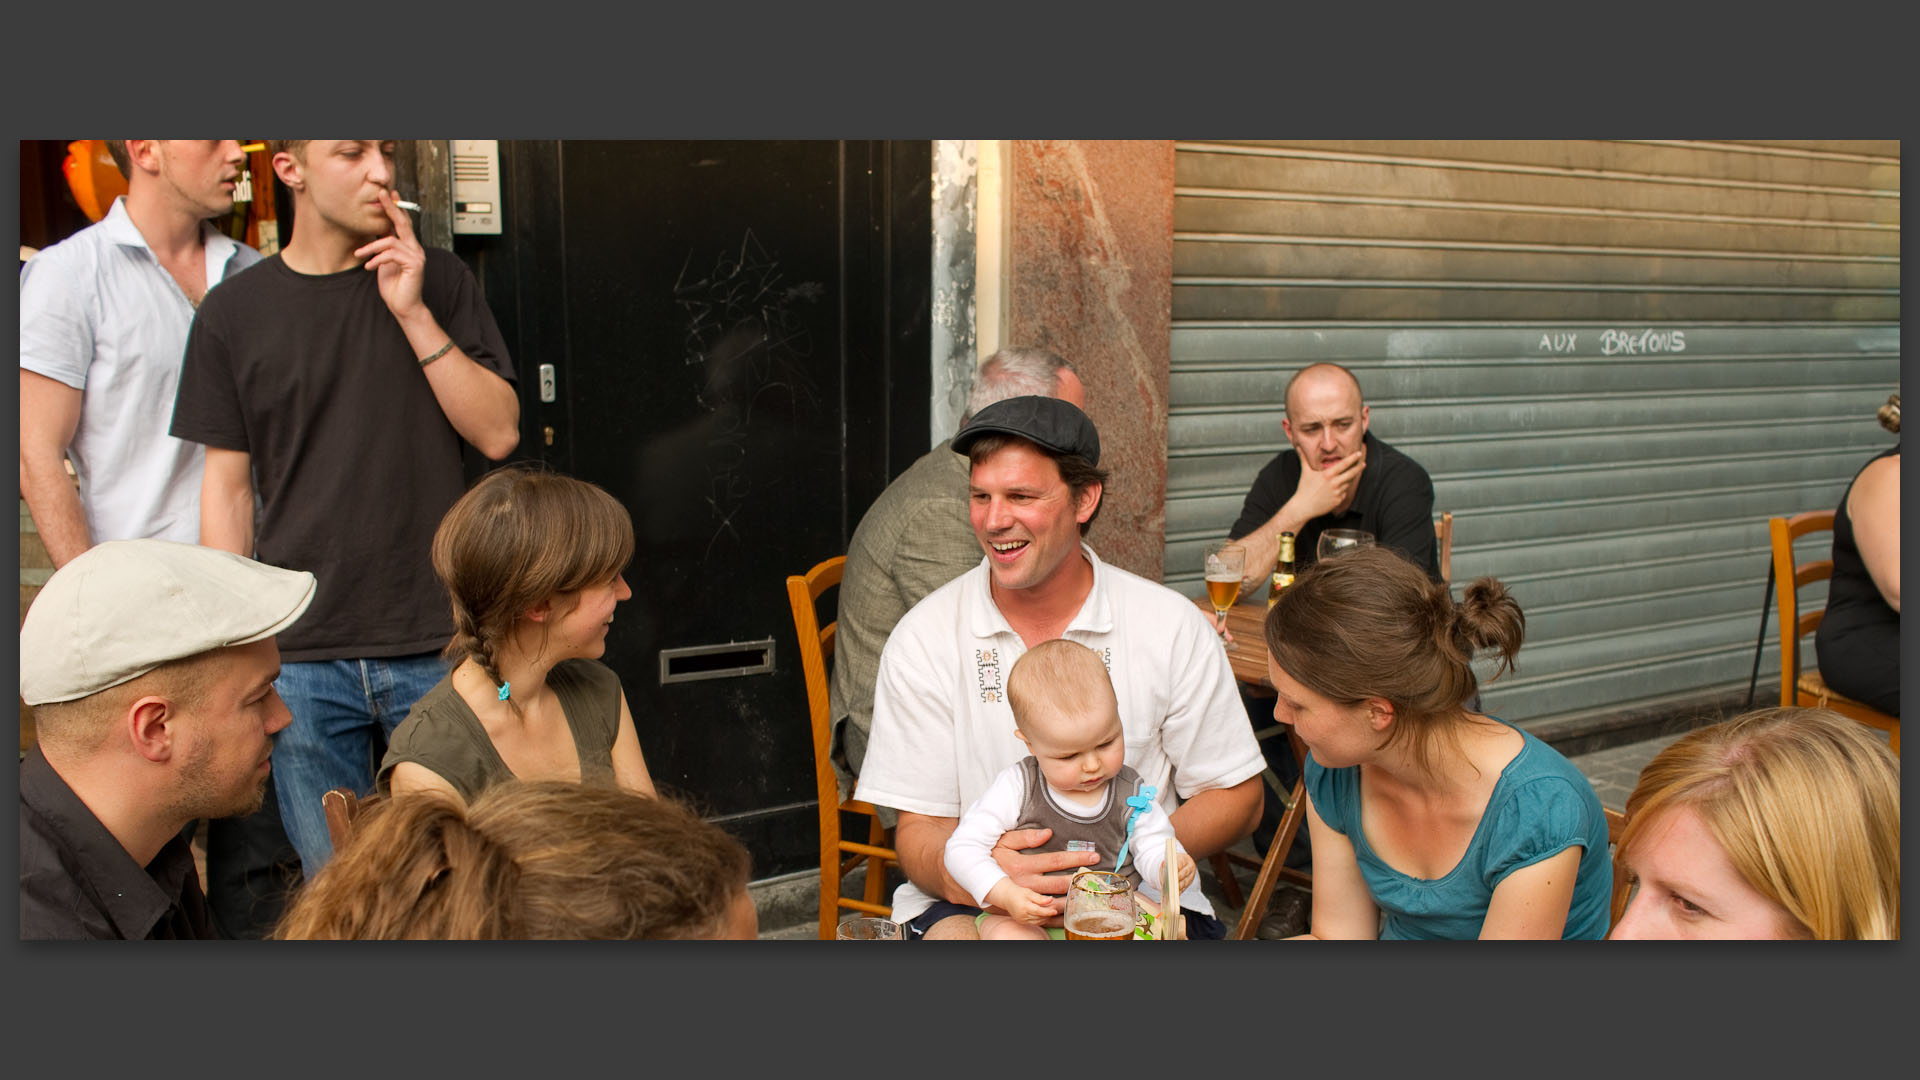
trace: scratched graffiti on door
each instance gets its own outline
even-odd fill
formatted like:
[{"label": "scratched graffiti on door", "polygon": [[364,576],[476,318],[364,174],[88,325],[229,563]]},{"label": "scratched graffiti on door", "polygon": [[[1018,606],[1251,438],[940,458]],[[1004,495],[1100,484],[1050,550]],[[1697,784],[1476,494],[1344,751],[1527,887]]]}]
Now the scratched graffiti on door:
[{"label": "scratched graffiti on door", "polygon": [[819,392],[805,365],[815,350],[804,309],[826,297],[826,285],[817,281],[789,281],[780,261],[747,229],[737,250],[718,253],[707,263],[690,250],[673,289],[673,300],[686,316],[682,334],[683,363],[698,380],[696,400],[704,415],[697,421],[706,471],[703,499],[710,511],[714,529],[707,546],[706,557],[723,536],[741,540],[732,522],[754,493],[748,464],[750,440],[757,414],[763,427],[783,421],[790,432],[797,417],[819,405]]}]

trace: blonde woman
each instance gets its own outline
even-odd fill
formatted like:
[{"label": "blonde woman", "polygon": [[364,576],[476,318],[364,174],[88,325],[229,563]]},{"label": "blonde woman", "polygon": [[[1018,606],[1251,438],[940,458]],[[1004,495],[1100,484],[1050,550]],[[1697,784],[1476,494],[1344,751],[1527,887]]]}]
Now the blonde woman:
[{"label": "blonde woman", "polygon": [[1694,731],[1670,745],[1649,763],[1625,806],[1630,821],[1615,853],[1635,881],[1635,892],[1611,936],[1617,939],[1897,939],[1899,935],[1899,764],[1877,733],[1829,710],[1773,707]]}]

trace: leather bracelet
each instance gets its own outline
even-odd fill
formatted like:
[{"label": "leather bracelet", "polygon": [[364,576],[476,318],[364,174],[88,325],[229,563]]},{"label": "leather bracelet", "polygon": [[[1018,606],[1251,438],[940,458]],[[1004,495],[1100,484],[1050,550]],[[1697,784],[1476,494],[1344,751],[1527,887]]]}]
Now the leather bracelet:
[{"label": "leather bracelet", "polygon": [[423,368],[440,358],[453,349],[454,343],[449,339],[444,345],[429,355],[419,360],[419,366]]}]

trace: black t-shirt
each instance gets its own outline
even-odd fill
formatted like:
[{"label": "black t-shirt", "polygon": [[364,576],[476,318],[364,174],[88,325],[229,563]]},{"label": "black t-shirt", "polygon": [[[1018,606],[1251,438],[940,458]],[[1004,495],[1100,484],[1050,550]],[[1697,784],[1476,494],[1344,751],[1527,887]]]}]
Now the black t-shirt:
[{"label": "black t-shirt", "polygon": [[[430,540],[443,515],[465,490],[460,438],[437,402],[412,347],[377,291],[377,274],[358,267],[325,276],[293,272],[276,254],[209,290],[190,331],[170,433],[179,438],[249,453],[260,505],[255,558],[272,565],[310,571],[318,578],[315,599],[304,617],[277,637],[283,661],[303,661],[410,655],[442,648],[453,633],[449,605],[429,565]],[[500,332],[470,272],[453,253],[428,247],[422,299],[465,355],[511,382],[515,376]]]},{"label": "black t-shirt", "polygon": [[[1303,570],[1315,561],[1318,537],[1329,528],[1359,529],[1373,534],[1378,545],[1396,549],[1426,569],[1432,580],[1441,581],[1433,520],[1434,487],[1426,471],[1416,462],[1368,433],[1363,439],[1367,460],[1352,503],[1345,512],[1310,519],[1296,535],[1296,569]],[[1243,537],[1268,522],[1293,495],[1299,482],[1301,465],[1298,453],[1290,448],[1275,457],[1259,473],[1244,502],[1242,512],[1227,534],[1232,539]]]},{"label": "black t-shirt", "polygon": [[129,939],[210,939],[220,937],[209,914],[187,837],[175,834],[146,867],[140,866],[53,769],[36,745],[20,765],[20,938],[24,940]]}]

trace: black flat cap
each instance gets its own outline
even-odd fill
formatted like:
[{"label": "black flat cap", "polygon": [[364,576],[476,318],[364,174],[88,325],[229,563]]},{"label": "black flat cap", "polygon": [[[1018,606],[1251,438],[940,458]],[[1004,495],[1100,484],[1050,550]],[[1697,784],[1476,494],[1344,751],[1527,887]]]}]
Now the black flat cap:
[{"label": "black flat cap", "polygon": [[1064,400],[1046,396],[1022,396],[1002,400],[983,408],[954,436],[951,445],[956,452],[965,454],[977,439],[987,434],[1006,434],[1026,439],[1056,453],[1077,455],[1097,466],[1100,453],[1099,437],[1093,422],[1079,408]]}]

